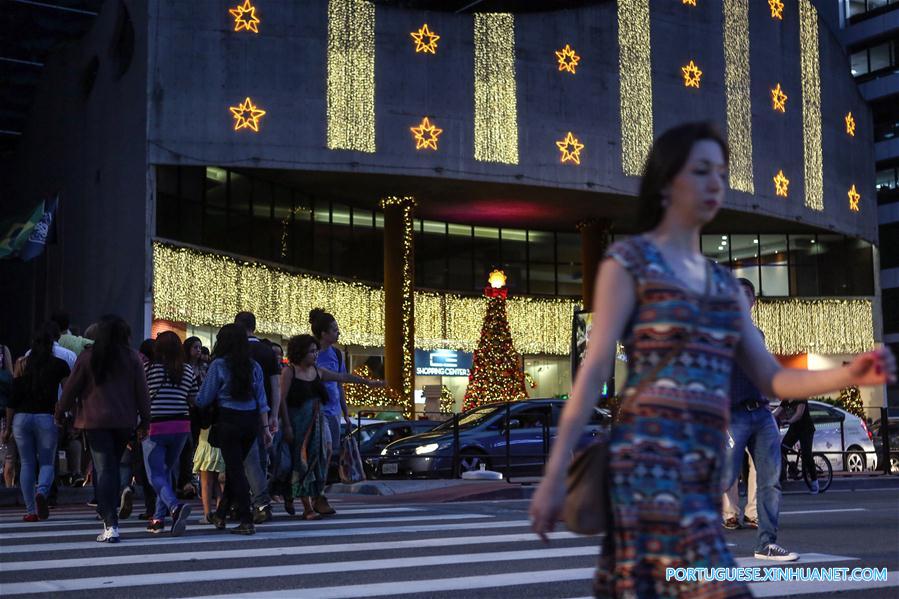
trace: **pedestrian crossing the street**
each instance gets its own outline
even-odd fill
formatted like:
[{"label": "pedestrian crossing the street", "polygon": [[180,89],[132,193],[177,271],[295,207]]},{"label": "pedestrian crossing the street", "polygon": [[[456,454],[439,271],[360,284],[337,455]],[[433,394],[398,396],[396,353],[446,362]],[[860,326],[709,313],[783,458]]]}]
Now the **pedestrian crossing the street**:
[{"label": "pedestrian crossing the street", "polygon": [[[598,551],[598,540],[562,531],[552,532],[550,545],[544,545],[531,532],[524,510],[492,510],[465,503],[405,505],[401,506],[335,501],[337,515],[317,521],[305,521],[277,511],[275,520],[258,526],[255,536],[243,537],[191,522],[184,536],[152,535],[145,531],[146,522],[133,518],[120,522],[121,544],[99,544],[94,539],[101,527],[90,508],[58,508],[46,522],[24,523],[15,511],[0,512],[0,596],[9,597],[44,595],[101,599],[108,597],[334,598],[349,597],[451,597],[463,592],[469,597],[516,597],[525,587],[529,596],[567,598],[588,596]],[[852,564],[859,561],[848,555],[806,554],[800,565]],[[760,596],[774,596],[775,587],[756,584],[753,591]],[[756,559],[738,558],[739,565],[759,565]],[[886,585],[899,586],[894,572]]]}]

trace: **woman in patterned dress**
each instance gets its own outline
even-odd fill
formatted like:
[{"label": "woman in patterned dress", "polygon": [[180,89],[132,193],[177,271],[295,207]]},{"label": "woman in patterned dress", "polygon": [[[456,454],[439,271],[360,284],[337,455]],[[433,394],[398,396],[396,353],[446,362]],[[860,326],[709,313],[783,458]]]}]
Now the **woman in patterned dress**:
[{"label": "woman in patterned dress", "polygon": [[[714,218],[723,202],[727,184],[728,146],[710,123],[691,123],[669,130],[656,141],[647,160],[639,193],[641,226],[647,232],[611,246],[597,276],[590,345],[559,424],[559,431],[542,481],[533,498],[530,511],[534,531],[544,539],[558,519],[565,494],[565,474],[575,444],[592,411],[601,383],[609,377],[617,339],[623,340],[630,367],[619,414],[610,439],[610,490],[613,516],[612,531],[605,537],[594,589],[597,597],[751,597],[747,586],[737,581],[681,582],[665,580],[668,567],[735,567],[720,529],[720,500],[729,410],[728,383],[734,360],[739,362],[764,395],[786,397],[814,396],[851,385],[880,385],[895,379],[895,359],[886,349],[859,355],[849,366],[814,372],[780,367],[766,349],[750,318],[748,307],[731,272],[700,254],[700,229]],[[644,381],[657,363],[671,359],[652,379]]]}]

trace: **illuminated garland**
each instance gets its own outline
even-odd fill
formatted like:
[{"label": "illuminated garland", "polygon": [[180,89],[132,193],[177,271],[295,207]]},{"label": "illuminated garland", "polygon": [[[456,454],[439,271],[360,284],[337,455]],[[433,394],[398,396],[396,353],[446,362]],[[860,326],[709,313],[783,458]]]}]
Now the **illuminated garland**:
[{"label": "illuminated garland", "polygon": [[[384,301],[382,288],[280,270],[263,264],[238,260],[227,256],[153,242],[153,274],[154,318],[215,327],[231,322],[239,310],[254,311],[260,333],[288,336],[308,332],[309,326],[306,316],[313,307],[325,307],[341,323],[341,343],[374,347],[384,345]],[[759,300],[755,310],[771,351],[783,354],[816,351],[823,353],[852,353],[869,349],[873,344],[872,308],[870,300],[796,300]],[[471,351],[476,348],[487,307],[487,298],[416,291],[415,296],[415,347],[428,350],[444,348]],[[506,301],[510,330],[521,354],[569,355],[571,344],[571,318],[580,300],[515,297]]]},{"label": "illuminated garland", "polygon": [[480,161],[518,164],[517,86],[516,82],[514,16],[506,13],[475,13],[474,19],[474,158]]},{"label": "illuminated garland", "polygon": [[[343,387],[348,405],[359,408],[377,407],[382,408],[399,408],[403,407],[402,399],[397,391],[386,387],[382,388],[369,387],[368,385],[347,383]],[[367,365],[363,365],[353,369],[353,374],[364,378],[371,379],[377,378]]]},{"label": "illuminated garland", "polygon": [[752,117],[750,97],[750,68],[749,9],[748,0],[724,0],[724,17],[723,34],[725,63],[725,80],[728,141],[730,149],[730,188],[754,194],[752,144]]},{"label": "illuminated garland", "polygon": [[818,23],[817,11],[809,0],[799,0],[800,24],[800,50],[802,95],[803,141],[805,172],[805,204],[808,208],[819,211],[824,209],[822,138],[821,95]]},{"label": "illuminated garland", "polygon": [[388,197],[382,199],[380,203],[382,208],[397,207],[402,210],[403,237],[402,242],[402,345],[402,399],[407,411],[411,413],[412,402],[414,402],[414,352],[415,348],[414,329],[414,308],[415,304],[414,287],[414,226],[413,211],[416,203],[413,197]]},{"label": "illuminated garland", "polygon": [[771,352],[780,355],[793,355],[801,353],[840,354],[851,354],[867,351],[874,347],[872,301],[864,299],[818,299],[812,300],[791,299],[758,301],[753,311],[753,316],[758,326],[765,334],[766,345]]},{"label": "illuminated garland", "polygon": [[327,148],[372,152],[376,151],[375,136],[375,5],[365,0],[329,0],[328,7],[327,84]]},{"label": "illuminated garland", "polygon": [[626,175],[640,175],[653,140],[653,123],[649,0],[619,0],[617,5],[619,49],[620,105],[622,168]]}]

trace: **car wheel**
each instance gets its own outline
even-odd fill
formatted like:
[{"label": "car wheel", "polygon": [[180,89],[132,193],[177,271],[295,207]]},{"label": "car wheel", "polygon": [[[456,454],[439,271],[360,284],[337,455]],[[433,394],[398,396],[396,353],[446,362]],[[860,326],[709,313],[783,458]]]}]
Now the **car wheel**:
[{"label": "car wheel", "polygon": [[862,452],[855,450],[848,452],[846,456],[845,467],[848,472],[863,472],[866,468],[866,460],[865,456]]},{"label": "car wheel", "polygon": [[478,450],[464,449],[460,453],[461,455],[459,460],[460,472],[476,471],[481,469],[481,464],[484,464],[484,469],[490,470],[490,463],[486,456]]}]

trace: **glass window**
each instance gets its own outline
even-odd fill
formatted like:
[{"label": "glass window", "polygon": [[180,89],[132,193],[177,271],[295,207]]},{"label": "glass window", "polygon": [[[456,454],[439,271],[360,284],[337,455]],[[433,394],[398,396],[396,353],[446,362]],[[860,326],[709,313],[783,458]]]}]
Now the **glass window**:
[{"label": "glass window", "polygon": [[445,235],[447,226],[446,223],[435,221],[424,220],[422,224],[422,232],[427,233]]},{"label": "glass window", "polygon": [[[731,235],[728,240],[722,238],[729,236],[720,235],[717,242],[721,244],[729,241],[731,255],[733,259],[733,274],[739,278],[745,278],[751,281],[757,290],[760,290],[759,257],[759,241],[757,235]],[[716,252],[724,253],[725,249],[719,251],[716,246]]]},{"label": "glass window", "polygon": [[440,289],[447,287],[447,259],[448,255],[447,246],[447,237],[444,231],[446,226],[441,223],[441,232],[427,232],[429,228],[433,231],[436,227],[427,227],[429,221],[425,221],[425,232],[415,236],[415,275],[417,285],[427,288]]},{"label": "glass window", "polygon": [[524,262],[507,262],[502,265],[502,269],[507,277],[506,286],[510,292],[518,294],[525,294],[527,291],[527,264]]},{"label": "glass window", "polygon": [[212,206],[224,209],[226,206],[226,194],[227,172],[223,169],[212,167],[206,167],[206,201],[207,207]]},{"label": "glass window", "polygon": [[848,295],[848,284],[846,272],[848,262],[846,256],[844,239],[842,235],[832,234],[822,234],[817,236],[817,253],[819,288],[820,294],[824,296]]},{"label": "glass window", "polygon": [[727,235],[716,234],[714,235],[702,235],[701,240],[701,250],[703,254],[718,263],[729,267],[729,251]]},{"label": "glass window", "polygon": [[555,264],[551,263],[537,263],[531,262],[529,266],[529,275],[528,294],[553,295],[556,293],[555,284]]},{"label": "glass window", "polygon": [[298,203],[292,209],[286,244],[288,248],[291,264],[300,268],[312,270],[314,266],[313,261],[313,256],[316,251],[314,240],[311,206]]},{"label": "glass window", "polygon": [[817,245],[815,235],[789,235],[790,265],[790,287],[791,295],[798,296],[819,296],[818,286],[817,263]]},{"label": "glass window", "polygon": [[872,47],[869,50],[869,68],[872,73],[879,70],[888,68],[892,65],[891,50],[892,42],[885,42]]},{"label": "glass window", "polygon": [[848,294],[855,296],[869,296],[874,295],[873,264],[873,254],[871,245],[865,241],[858,239],[847,238],[845,245],[847,268],[845,274],[849,284]]},{"label": "glass window", "polygon": [[531,262],[556,262],[555,251],[555,235],[551,232],[546,232],[528,231],[528,242]]},{"label": "glass window", "polygon": [[561,232],[556,234],[557,252],[557,260],[561,263],[578,263],[581,259],[580,235],[577,233],[563,233]]},{"label": "glass window", "polygon": [[581,265],[577,263],[560,263],[558,266],[558,282],[557,293],[561,296],[576,296],[578,297],[582,295],[582,272]]},{"label": "glass window", "polygon": [[846,14],[847,18],[849,18],[862,14],[866,11],[865,0],[846,0]]},{"label": "glass window", "polygon": [[353,207],[352,210],[352,225],[354,229],[359,228],[373,228],[373,218],[372,211]]},{"label": "glass window", "polygon": [[850,57],[851,69],[851,75],[856,76],[864,75],[869,72],[868,65],[867,49],[853,53]]},{"label": "glass window", "polygon": [[878,191],[885,189],[897,189],[897,169],[893,168],[889,169],[877,171],[875,184]]},{"label": "glass window", "polygon": [[330,272],[331,268],[331,247],[330,202],[321,200],[315,200],[313,206],[313,217],[314,221],[313,238],[317,240],[313,253],[313,270],[325,273]]},{"label": "glass window", "polygon": [[509,229],[501,229],[501,254],[504,262],[527,261],[527,231],[523,230]]},{"label": "glass window", "polygon": [[761,277],[760,296],[789,296],[789,283],[787,242],[786,235],[760,235],[759,240],[759,259],[761,266]]},{"label": "glass window", "polygon": [[331,223],[335,226],[339,225],[346,226],[350,226],[350,207],[342,204],[333,203],[331,209]]},{"label": "glass window", "polygon": [[448,224],[447,251],[449,263],[449,288],[468,291],[475,288],[472,258],[473,260],[471,233],[471,227],[467,225]]},{"label": "glass window", "polygon": [[500,266],[500,252],[499,229],[486,227],[474,227],[473,249],[474,253],[475,283],[476,288],[480,289],[486,283],[489,272],[494,268]]}]

